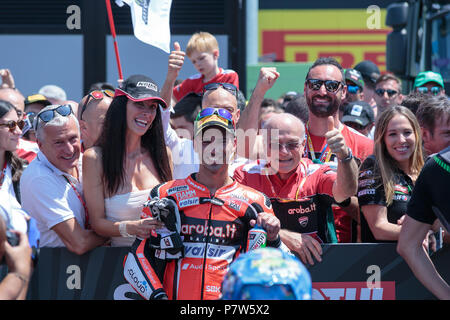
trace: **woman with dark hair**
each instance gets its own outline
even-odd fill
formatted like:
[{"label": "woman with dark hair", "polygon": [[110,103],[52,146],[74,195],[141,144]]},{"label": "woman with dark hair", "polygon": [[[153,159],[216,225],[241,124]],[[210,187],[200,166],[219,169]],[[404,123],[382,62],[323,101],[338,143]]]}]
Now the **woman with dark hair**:
[{"label": "woman with dark hair", "polygon": [[21,209],[20,200],[20,194],[19,185],[21,174],[22,174],[25,162],[15,154],[19,144],[19,139],[22,133],[21,129],[24,127],[24,121],[19,119],[18,115],[14,106],[10,103],[0,99],[0,205],[9,213],[9,217],[5,217],[10,226],[20,231],[27,232],[27,221],[30,217]]},{"label": "woman with dark hair", "polygon": [[125,80],[122,87],[116,90],[114,98],[106,114],[104,125],[99,139],[94,147],[87,150],[83,156],[83,188],[91,225],[94,231],[100,235],[112,238],[111,246],[131,246],[137,236],[143,238],[149,237],[151,231],[161,224],[151,218],[147,219],[140,219],[140,214],[144,203],[148,198],[150,191],[154,186],[172,179],[172,161],[169,149],[165,145],[159,104],[165,105],[164,100],[160,98],[158,89],[155,83],[148,77],[139,75],[134,75]]},{"label": "woman with dark hair", "polygon": [[360,169],[358,187],[358,199],[360,208],[361,230],[361,242],[388,242],[397,241],[401,230],[401,223],[406,212],[408,203],[416,180],[424,164],[424,159],[422,151],[422,143],[420,127],[414,114],[404,106],[393,106],[382,112],[376,120],[374,140],[375,144],[374,155],[369,156],[362,164]]}]

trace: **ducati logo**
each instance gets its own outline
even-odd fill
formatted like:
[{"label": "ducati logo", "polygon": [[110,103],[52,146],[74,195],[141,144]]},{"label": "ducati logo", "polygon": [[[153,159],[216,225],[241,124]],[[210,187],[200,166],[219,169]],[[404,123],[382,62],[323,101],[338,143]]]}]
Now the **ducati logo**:
[{"label": "ducati logo", "polygon": [[309,218],[304,216],[305,217],[300,217],[298,220],[299,224],[303,227],[306,227],[308,224]]}]

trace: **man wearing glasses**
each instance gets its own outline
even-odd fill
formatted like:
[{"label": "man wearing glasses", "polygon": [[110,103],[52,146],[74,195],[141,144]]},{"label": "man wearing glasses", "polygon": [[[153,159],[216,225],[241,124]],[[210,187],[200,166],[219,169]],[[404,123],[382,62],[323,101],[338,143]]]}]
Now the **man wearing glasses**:
[{"label": "man wearing glasses", "polygon": [[88,214],[82,192],[81,161],[81,146],[78,120],[72,111],[70,105],[50,105],[41,110],[36,116],[35,125],[36,136],[40,151],[35,159],[22,174],[20,185],[22,196],[22,207],[37,221],[37,225],[41,235],[40,242],[40,247],[61,247],[66,246],[68,250],[80,255],[102,244],[107,240],[88,230]]},{"label": "man wearing glasses", "polygon": [[360,72],[354,69],[345,69],[345,83],[347,87],[347,93],[341,104],[339,109],[340,111],[340,119],[342,118],[345,108],[349,103],[357,101],[364,101],[364,91],[363,93],[364,85],[364,81]]},{"label": "man wearing glasses", "polygon": [[[341,133],[344,138],[345,142],[358,165],[368,156],[373,153],[373,141],[341,123],[339,119],[338,109],[347,93],[347,88],[343,80],[344,78],[342,66],[333,58],[319,58],[314,63],[307,74],[304,86],[304,93],[309,109],[309,120],[306,126],[307,138],[304,157],[307,157],[317,163],[324,163],[335,169],[339,161],[339,157],[330,151],[326,139],[328,117],[333,117],[335,126]],[[352,242],[356,241],[356,230],[352,230],[352,218],[357,221],[358,213],[357,198],[353,197],[349,200],[339,206],[333,206],[338,242]]]},{"label": "man wearing glasses", "polygon": [[418,74],[415,80],[414,85],[414,91],[418,92],[431,95],[436,96],[440,95],[445,96],[445,92],[443,79],[441,75],[437,73],[430,71],[426,71]]},{"label": "man wearing glasses", "polygon": [[389,107],[395,105],[400,105],[403,99],[403,95],[401,93],[401,83],[400,79],[393,75],[388,73],[381,76],[377,79],[376,83],[375,94],[374,98],[376,102],[377,106],[377,116]]}]

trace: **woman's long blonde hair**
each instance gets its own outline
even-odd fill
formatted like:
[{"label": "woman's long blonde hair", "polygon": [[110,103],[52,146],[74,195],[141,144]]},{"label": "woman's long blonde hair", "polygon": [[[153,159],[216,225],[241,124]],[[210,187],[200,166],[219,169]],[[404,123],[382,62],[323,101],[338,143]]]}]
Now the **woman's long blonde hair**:
[{"label": "woman's long blonde hair", "polygon": [[424,159],[422,149],[422,141],[420,127],[414,114],[408,109],[402,106],[393,106],[384,111],[376,120],[374,138],[375,145],[374,149],[378,170],[377,170],[383,184],[386,198],[386,202],[388,206],[392,203],[394,194],[395,178],[395,173],[399,168],[397,163],[388,152],[384,139],[388,125],[392,118],[397,115],[402,115],[408,119],[413,129],[415,137],[415,141],[414,151],[410,158],[410,170],[413,175],[418,175],[424,164]]}]

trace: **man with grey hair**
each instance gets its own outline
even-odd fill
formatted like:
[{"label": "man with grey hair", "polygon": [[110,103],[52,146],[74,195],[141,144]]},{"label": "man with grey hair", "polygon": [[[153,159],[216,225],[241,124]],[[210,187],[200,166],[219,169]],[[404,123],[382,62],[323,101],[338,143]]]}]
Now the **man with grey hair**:
[{"label": "man with grey hair", "polygon": [[84,198],[82,192],[82,183],[80,131],[78,121],[69,105],[50,105],[41,110],[36,117],[35,124],[37,142],[40,150],[36,158],[26,169],[22,175],[20,185],[22,192],[22,207],[37,221],[37,225],[41,235],[40,242],[41,247],[60,247],[65,246],[71,251],[77,254],[82,254],[104,243],[106,239],[99,236],[89,229],[88,215]]}]

